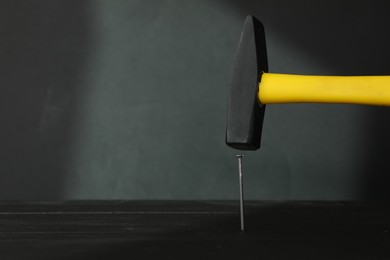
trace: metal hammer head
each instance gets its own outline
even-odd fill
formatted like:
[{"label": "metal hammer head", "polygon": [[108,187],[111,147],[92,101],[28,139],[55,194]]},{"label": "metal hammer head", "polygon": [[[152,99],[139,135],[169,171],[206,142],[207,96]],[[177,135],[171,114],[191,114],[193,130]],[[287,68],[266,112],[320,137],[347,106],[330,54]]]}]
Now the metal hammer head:
[{"label": "metal hammer head", "polygon": [[226,133],[226,144],[233,148],[241,150],[257,150],[260,146],[261,135],[265,108],[265,106],[260,104],[258,100],[258,89],[261,78],[261,73],[268,71],[265,37],[264,29],[262,23],[252,16],[248,16],[245,21],[235,59],[233,71],[230,81],[230,88],[228,96],[228,109]]}]

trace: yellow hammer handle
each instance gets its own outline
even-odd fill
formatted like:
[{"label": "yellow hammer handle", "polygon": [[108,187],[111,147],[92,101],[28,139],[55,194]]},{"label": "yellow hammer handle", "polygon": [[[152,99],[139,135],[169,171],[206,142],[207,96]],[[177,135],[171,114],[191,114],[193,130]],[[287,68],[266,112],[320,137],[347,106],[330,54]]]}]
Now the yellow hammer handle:
[{"label": "yellow hammer handle", "polygon": [[287,103],[335,103],[358,104],[375,105],[390,106],[390,76],[313,76],[269,73],[263,73],[261,79],[258,96],[261,103],[264,104]]}]

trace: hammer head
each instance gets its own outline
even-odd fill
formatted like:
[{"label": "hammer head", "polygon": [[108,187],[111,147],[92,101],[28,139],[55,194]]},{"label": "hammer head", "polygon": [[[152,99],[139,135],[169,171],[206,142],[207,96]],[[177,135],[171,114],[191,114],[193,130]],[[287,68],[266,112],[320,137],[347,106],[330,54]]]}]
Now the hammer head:
[{"label": "hammer head", "polygon": [[264,29],[262,23],[253,16],[248,16],[245,21],[235,59],[233,71],[230,80],[230,89],[228,95],[228,109],[226,133],[226,144],[233,148],[241,150],[257,150],[260,146],[262,128],[265,109],[265,106],[260,104],[258,100],[258,89],[261,78],[261,74],[268,71],[265,36]]}]

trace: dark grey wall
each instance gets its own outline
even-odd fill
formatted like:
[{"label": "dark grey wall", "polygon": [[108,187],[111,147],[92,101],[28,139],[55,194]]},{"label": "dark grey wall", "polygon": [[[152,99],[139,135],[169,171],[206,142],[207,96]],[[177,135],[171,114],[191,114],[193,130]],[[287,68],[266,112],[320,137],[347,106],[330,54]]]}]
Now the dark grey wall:
[{"label": "dark grey wall", "polygon": [[[117,0],[113,1],[14,1],[0,1],[0,199],[233,199],[237,196],[235,152],[224,145],[227,83],[244,17],[250,13],[262,20],[266,29],[270,71],[285,73],[352,75],[390,74],[389,3],[385,1],[251,1],[247,0],[191,1],[168,0],[162,1]],[[245,153],[246,196],[251,199],[368,200],[390,199],[388,154],[390,126],[387,119],[390,115],[389,108],[345,105],[300,105],[269,105],[264,123],[263,146],[259,152]]]}]

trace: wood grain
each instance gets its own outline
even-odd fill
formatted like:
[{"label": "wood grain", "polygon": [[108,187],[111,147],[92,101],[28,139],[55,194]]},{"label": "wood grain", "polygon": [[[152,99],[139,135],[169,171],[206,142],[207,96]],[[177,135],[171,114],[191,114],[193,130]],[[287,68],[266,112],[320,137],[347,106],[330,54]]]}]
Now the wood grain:
[{"label": "wood grain", "polygon": [[390,206],[383,204],[346,203],[336,202],[281,202],[277,203],[253,202],[246,202],[246,233],[240,232],[239,211],[238,202],[214,201],[76,201],[72,202],[0,202],[0,259],[172,259],[371,259],[390,259]]}]

